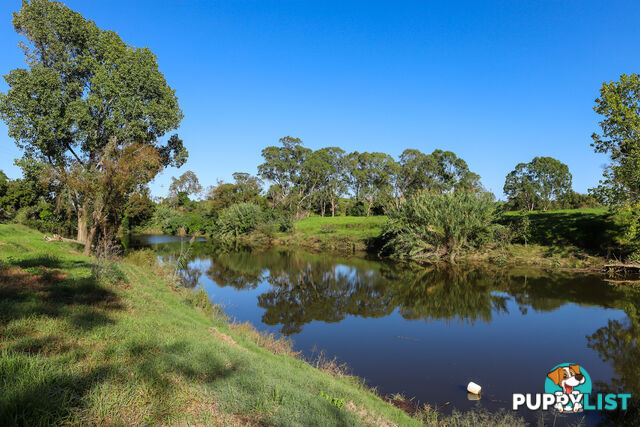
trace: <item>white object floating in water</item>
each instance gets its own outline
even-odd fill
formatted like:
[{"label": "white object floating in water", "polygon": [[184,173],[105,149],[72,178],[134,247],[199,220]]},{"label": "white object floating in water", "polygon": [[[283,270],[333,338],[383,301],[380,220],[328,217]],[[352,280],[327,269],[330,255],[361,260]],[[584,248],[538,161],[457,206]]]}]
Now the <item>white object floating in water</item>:
[{"label": "white object floating in water", "polygon": [[467,387],[467,391],[474,394],[480,394],[481,390],[481,386],[473,382],[469,382],[469,383]]}]

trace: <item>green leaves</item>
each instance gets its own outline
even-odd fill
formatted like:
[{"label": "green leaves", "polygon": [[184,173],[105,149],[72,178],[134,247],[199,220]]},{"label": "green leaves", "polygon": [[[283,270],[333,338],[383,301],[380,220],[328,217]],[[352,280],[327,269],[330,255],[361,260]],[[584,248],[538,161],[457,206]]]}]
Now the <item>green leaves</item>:
[{"label": "green leaves", "polygon": [[490,241],[493,236],[496,205],[488,193],[460,192],[449,193],[424,192],[410,198],[398,208],[392,209],[388,215],[388,221],[383,232],[383,238],[386,242],[383,250],[398,258],[432,258],[437,259],[446,256],[453,262],[458,252],[465,249],[479,248]]},{"label": "green leaves", "polygon": [[551,157],[535,157],[531,162],[518,164],[514,170],[507,175],[503,189],[510,202],[516,209],[532,210],[536,208],[547,210],[550,206],[552,201],[562,199],[571,189],[572,178],[567,165]]},{"label": "green leaves", "polygon": [[634,203],[640,201],[640,77],[636,74],[627,75],[622,74],[619,82],[604,82],[600,91],[600,96],[596,101],[595,111],[604,117],[600,123],[602,134],[593,133],[592,137],[594,150],[599,153],[608,153],[611,158],[611,163],[604,173],[604,178],[596,189],[592,190],[604,202],[610,204]]}]

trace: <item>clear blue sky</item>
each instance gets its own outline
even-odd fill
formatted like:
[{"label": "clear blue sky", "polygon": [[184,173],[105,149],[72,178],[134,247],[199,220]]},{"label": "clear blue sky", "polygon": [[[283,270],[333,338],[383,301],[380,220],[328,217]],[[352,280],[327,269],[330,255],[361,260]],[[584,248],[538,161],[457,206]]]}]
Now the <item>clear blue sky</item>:
[{"label": "clear blue sky", "polygon": [[[591,110],[602,82],[617,79],[621,73],[640,72],[640,2],[624,1],[381,2],[369,1],[243,1],[69,0],[64,3],[104,28],[117,31],[125,42],[138,47],[147,46],[158,56],[160,68],[176,92],[185,115],[179,132],[190,152],[190,161],[180,170],[168,169],[151,185],[154,195],[165,195],[170,177],[192,169],[204,185],[214,184],[217,179],[230,180],[233,171],[256,172],[261,149],[286,135],[301,137],[307,147],[339,146],[348,151],[383,151],[397,157],[405,148],[416,148],[428,153],[437,148],[453,151],[467,161],[471,169],[481,175],[483,184],[501,198],[505,175],[517,164],[539,155],[555,157],[568,164],[574,178],[574,189],[583,192],[597,184],[607,157],[593,153],[589,135],[597,130],[598,116]],[[11,12],[19,10],[20,0],[3,0],[0,9],[0,73],[25,65],[11,22]],[[0,168],[13,178],[20,174],[12,164],[19,152],[0,123]],[[0,90],[7,90],[3,80]]]}]

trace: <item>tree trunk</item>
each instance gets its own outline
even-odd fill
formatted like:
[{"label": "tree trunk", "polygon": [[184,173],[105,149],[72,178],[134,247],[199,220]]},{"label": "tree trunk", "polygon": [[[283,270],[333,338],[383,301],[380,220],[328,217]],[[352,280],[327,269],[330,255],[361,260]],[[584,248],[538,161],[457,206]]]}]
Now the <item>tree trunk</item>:
[{"label": "tree trunk", "polygon": [[335,198],[332,197],[331,200],[331,216],[334,217],[335,217]]},{"label": "tree trunk", "polygon": [[87,239],[87,215],[86,210],[83,206],[82,208],[78,209],[78,220],[77,241],[84,243]]},{"label": "tree trunk", "polygon": [[93,224],[90,229],[88,236],[85,242],[85,246],[83,254],[86,256],[89,256],[91,252],[91,249],[93,241],[94,241],[97,229],[97,224]]},{"label": "tree trunk", "polygon": [[368,217],[370,216],[370,212],[373,201],[373,199],[369,199],[368,201],[367,208],[367,212],[366,216]]},{"label": "tree trunk", "polygon": [[325,215],[326,203],[323,199],[320,203],[321,203],[321,217],[324,217]]}]

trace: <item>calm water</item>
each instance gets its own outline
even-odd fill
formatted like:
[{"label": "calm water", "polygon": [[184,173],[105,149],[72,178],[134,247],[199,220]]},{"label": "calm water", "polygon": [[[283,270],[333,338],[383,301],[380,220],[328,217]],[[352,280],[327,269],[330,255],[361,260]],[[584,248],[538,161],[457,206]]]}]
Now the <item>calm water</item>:
[{"label": "calm water", "polygon": [[[191,252],[192,259],[185,274],[192,285],[200,283],[227,314],[241,321],[249,321],[260,329],[292,337],[297,348],[309,356],[319,350],[348,364],[354,374],[364,378],[383,394],[401,393],[437,407],[467,409],[480,405],[489,409],[510,408],[513,393],[543,393],[546,373],[558,363],[577,362],[588,371],[597,389],[640,394],[640,350],[637,343],[640,333],[637,310],[640,305],[639,293],[627,287],[610,285],[597,275],[551,272],[521,269],[434,269],[370,259],[278,250],[258,252],[242,251],[224,252],[205,242],[195,242]],[[173,259],[187,239],[162,236],[139,236],[133,246],[150,246],[165,260]],[[465,386],[471,380],[484,387],[481,402],[468,400]],[[602,421],[598,414],[587,411],[586,424]],[[560,424],[582,420],[584,414],[561,418]],[[523,411],[522,415],[532,422],[539,420],[540,414]],[[554,422],[548,413],[545,421]]]}]

